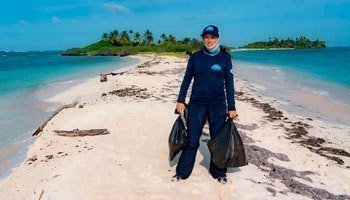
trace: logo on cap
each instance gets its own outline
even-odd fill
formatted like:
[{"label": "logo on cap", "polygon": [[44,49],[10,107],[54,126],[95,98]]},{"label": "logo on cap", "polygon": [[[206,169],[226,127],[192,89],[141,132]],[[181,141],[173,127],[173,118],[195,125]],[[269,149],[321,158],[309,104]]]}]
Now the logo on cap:
[{"label": "logo on cap", "polygon": [[208,26],[206,29],[206,31],[214,31],[214,28],[212,26]]}]

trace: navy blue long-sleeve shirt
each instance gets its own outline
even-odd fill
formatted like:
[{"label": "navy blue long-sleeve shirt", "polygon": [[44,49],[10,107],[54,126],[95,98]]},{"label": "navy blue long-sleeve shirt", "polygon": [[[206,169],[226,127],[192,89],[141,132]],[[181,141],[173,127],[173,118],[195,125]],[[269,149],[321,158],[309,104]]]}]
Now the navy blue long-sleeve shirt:
[{"label": "navy blue long-sleeve shirt", "polygon": [[228,110],[231,111],[236,110],[235,106],[234,87],[231,56],[228,53],[221,50],[217,55],[213,56],[206,54],[204,48],[191,55],[188,62],[185,74],[180,90],[177,102],[181,103],[185,103],[186,94],[193,77],[194,81],[190,98],[190,101],[199,104],[213,104],[225,101],[225,89],[226,91],[226,98],[228,106]]}]

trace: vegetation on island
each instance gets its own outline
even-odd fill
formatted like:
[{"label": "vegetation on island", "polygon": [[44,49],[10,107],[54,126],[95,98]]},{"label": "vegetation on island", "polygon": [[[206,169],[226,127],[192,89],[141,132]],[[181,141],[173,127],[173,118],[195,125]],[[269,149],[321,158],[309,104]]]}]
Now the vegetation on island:
[{"label": "vegetation on island", "polygon": [[323,48],[327,47],[326,46],[326,42],[318,39],[313,41],[303,36],[299,36],[301,37],[295,39],[295,40],[289,38],[287,39],[282,39],[280,40],[277,38],[275,36],[273,40],[270,36],[269,41],[261,41],[248,44],[240,48],[264,49],[279,48],[285,48],[302,49]]},{"label": "vegetation on island", "polygon": [[155,41],[153,34],[150,30],[147,30],[142,34],[138,32],[134,32],[133,30],[123,31],[114,30],[108,33],[103,33],[100,41],[89,45],[82,48],[72,48],[65,51],[60,54],[63,55],[93,55],[114,56],[112,55],[122,56],[139,53],[148,53],[152,52],[157,53],[171,53],[176,54],[180,52],[185,56],[184,52],[189,51],[195,51],[203,47],[203,42],[193,38],[185,38],[180,40],[176,38],[173,34],[166,35],[165,33],[161,34],[159,40]]},{"label": "vegetation on island", "polygon": [[[186,37],[182,39],[178,39],[172,34],[161,34],[157,41],[152,33],[149,29],[142,33],[136,32],[132,30],[126,30],[122,31],[114,30],[108,33],[103,33],[100,40],[82,48],[72,48],[60,53],[61,55],[82,56],[89,55],[112,56],[124,56],[132,54],[145,53],[156,53],[162,55],[186,56],[185,52],[193,52],[202,48],[203,44],[202,40]],[[256,49],[284,49],[282,48],[295,49],[326,48],[326,42],[319,40],[312,41],[302,36],[294,40],[289,38],[280,40],[274,36],[274,39],[269,38],[269,41],[263,41],[251,43],[239,48]],[[234,49],[233,47],[224,46],[228,51]]]}]

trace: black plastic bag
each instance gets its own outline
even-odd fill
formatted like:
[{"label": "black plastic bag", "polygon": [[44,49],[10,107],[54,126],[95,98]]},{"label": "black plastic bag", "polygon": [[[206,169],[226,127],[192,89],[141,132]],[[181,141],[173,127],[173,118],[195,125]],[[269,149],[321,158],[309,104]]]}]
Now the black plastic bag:
[{"label": "black plastic bag", "polygon": [[188,109],[186,104],[185,106],[185,110],[181,113],[177,113],[177,111],[175,111],[176,114],[180,114],[179,116],[174,123],[168,139],[169,149],[169,158],[171,162],[177,154],[187,145],[187,132],[186,127],[188,115]]},{"label": "black plastic bag", "polygon": [[248,164],[245,154],[244,145],[237,129],[234,123],[232,118],[229,118],[220,129],[216,137],[211,139],[207,144],[210,152],[212,156],[213,162],[221,169],[229,167],[237,167],[244,166]]}]

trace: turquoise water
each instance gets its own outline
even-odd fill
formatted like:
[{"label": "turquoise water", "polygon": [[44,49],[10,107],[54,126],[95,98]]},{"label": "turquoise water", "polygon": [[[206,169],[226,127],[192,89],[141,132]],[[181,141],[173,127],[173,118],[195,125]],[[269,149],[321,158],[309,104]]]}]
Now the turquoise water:
[{"label": "turquoise water", "polygon": [[284,76],[294,81],[297,86],[315,93],[323,95],[343,103],[350,104],[350,50],[349,46],[344,48],[332,48],[303,50],[278,50],[234,51],[230,52],[238,63],[245,63],[244,67],[249,67],[270,68],[279,71]]},{"label": "turquoise water", "polygon": [[[32,142],[31,134],[51,113],[59,105],[42,101],[49,96],[44,97],[41,95],[49,95],[49,93],[59,92],[58,88],[66,88],[82,82],[88,78],[95,77],[102,73],[110,72],[135,62],[132,58],[127,58],[92,56],[60,56],[58,51],[45,51],[41,52],[0,52],[0,131],[0,177],[8,174],[8,170],[23,159],[28,145]],[[46,91],[40,93],[42,90]]]},{"label": "turquoise water", "polygon": [[24,90],[34,90],[52,83],[55,83],[59,81],[80,77],[85,72],[89,72],[97,64],[119,61],[121,58],[111,57],[103,57],[83,56],[79,57],[73,56],[59,56],[59,51],[51,51],[47,52],[0,52],[0,96],[14,92]]}]

